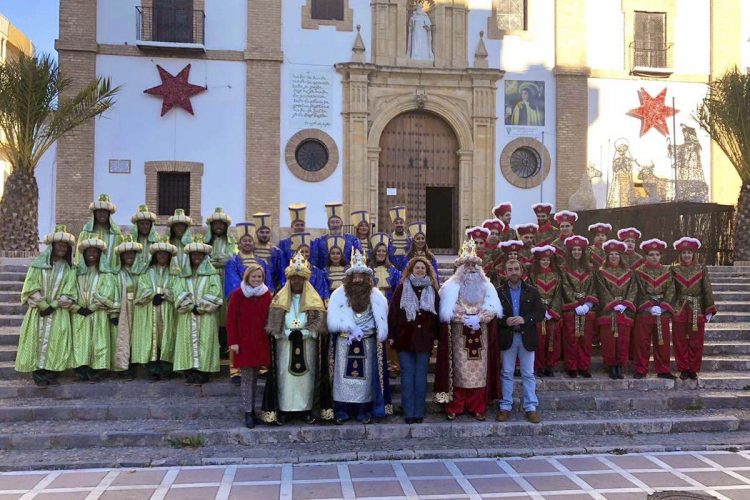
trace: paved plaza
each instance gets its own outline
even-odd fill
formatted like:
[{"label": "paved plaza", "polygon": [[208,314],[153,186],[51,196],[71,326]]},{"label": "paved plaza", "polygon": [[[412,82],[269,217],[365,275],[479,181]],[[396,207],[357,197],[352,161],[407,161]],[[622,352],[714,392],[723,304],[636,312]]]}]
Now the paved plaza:
[{"label": "paved plaza", "polygon": [[109,500],[164,499],[275,499],[392,498],[458,499],[498,498],[644,500],[650,492],[677,490],[707,494],[719,499],[750,500],[750,452],[679,452],[668,453],[613,455],[559,456],[533,458],[481,459],[330,463],[311,465],[283,465],[180,467],[142,469],[95,469],[70,471],[16,472],[0,474],[0,499],[105,499]]}]

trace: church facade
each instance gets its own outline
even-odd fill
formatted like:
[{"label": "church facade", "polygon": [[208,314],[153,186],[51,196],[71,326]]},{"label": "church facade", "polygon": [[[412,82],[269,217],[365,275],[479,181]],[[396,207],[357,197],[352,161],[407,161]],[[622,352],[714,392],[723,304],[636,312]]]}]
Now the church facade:
[{"label": "church facade", "polygon": [[309,228],[325,228],[325,201],[344,201],[346,210],[367,210],[378,229],[388,229],[387,207],[405,204],[408,220],[426,220],[432,248],[457,248],[462,229],[490,217],[490,209],[501,200],[514,203],[514,222],[532,221],[531,203],[550,202],[558,209],[582,209],[679,199],[735,203],[740,184],[731,166],[691,118],[711,79],[732,66],[750,67],[750,6],[738,0],[61,0],[58,50],[61,67],[79,86],[101,74],[122,87],[115,106],[102,117],[62,139],[39,167],[41,234],[57,221],[79,226],[88,214],[88,203],[97,193],[108,193],[118,206],[117,220],[126,224],[138,205],[147,202],[162,220],[181,206],[198,222],[220,205],[238,222],[260,211],[269,212],[281,230],[289,226],[288,203],[306,203]]}]

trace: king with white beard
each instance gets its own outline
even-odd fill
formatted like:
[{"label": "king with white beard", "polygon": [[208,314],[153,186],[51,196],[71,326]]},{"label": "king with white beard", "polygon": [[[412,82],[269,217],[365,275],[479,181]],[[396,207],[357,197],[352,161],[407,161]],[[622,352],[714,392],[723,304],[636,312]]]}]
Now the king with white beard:
[{"label": "king with white beard", "polygon": [[497,399],[499,383],[499,349],[497,335],[497,320],[501,318],[503,313],[501,304],[495,289],[485,275],[481,266],[481,260],[476,253],[476,245],[471,239],[463,244],[459,258],[455,261],[456,273],[440,288],[440,320],[442,324],[438,347],[434,389],[436,402],[446,404],[445,410],[448,420],[453,420],[459,414],[469,413],[477,420],[484,421],[487,402]]}]

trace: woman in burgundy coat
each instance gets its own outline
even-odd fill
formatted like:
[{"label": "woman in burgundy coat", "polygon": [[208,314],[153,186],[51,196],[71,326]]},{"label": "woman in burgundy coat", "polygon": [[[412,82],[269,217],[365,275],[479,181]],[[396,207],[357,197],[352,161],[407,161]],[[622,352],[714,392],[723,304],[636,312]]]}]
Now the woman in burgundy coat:
[{"label": "woman in burgundy coat", "polygon": [[245,425],[249,428],[255,427],[256,421],[254,410],[255,391],[259,367],[270,365],[270,342],[264,329],[267,319],[272,296],[265,283],[264,269],[257,264],[250,264],[246,270],[239,288],[230,294],[226,324],[229,348],[234,354],[234,365],[240,369],[242,403],[245,413]]},{"label": "woman in burgundy coat", "polygon": [[438,316],[439,307],[438,284],[433,267],[428,259],[422,255],[411,259],[404,270],[402,282],[396,287],[390,302],[388,321],[389,327],[389,343],[398,353],[401,370],[401,383],[402,405],[407,424],[421,423],[425,414],[427,385],[427,375],[430,355],[439,332],[440,324]]}]

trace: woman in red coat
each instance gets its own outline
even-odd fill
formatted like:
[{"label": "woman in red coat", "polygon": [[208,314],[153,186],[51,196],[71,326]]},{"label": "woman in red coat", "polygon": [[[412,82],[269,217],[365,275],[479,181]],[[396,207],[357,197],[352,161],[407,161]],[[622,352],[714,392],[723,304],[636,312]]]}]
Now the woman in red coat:
[{"label": "woman in red coat", "polygon": [[430,354],[440,329],[440,322],[438,317],[439,305],[438,284],[432,264],[425,255],[411,258],[404,271],[402,282],[397,286],[391,298],[388,317],[389,343],[397,351],[401,370],[401,383],[402,403],[406,424],[421,423],[425,414],[427,383],[427,376]]},{"label": "woman in red coat", "polygon": [[229,348],[234,354],[234,366],[240,369],[242,402],[245,413],[245,425],[249,428],[255,427],[256,421],[254,410],[255,391],[259,367],[270,365],[270,342],[264,329],[267,319],[272,296],[265,283],[264,269],[257,264],[250,264],[246,270],[239,288],[230,294],[226,324]]}]

